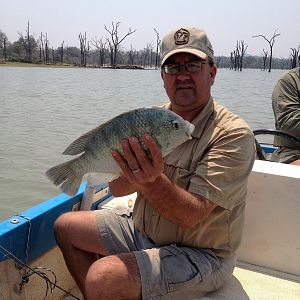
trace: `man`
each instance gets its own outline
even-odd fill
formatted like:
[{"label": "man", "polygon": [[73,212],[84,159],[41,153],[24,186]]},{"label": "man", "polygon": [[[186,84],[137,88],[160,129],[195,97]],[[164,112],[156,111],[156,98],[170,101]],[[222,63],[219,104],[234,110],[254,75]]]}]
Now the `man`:
[{"label": "man", "polygon": [[[274,88],[272,96],[272,104],[276,129],[285,131],[299,138],[300,140],[300,67],[285,72],[278,81]],[[275,136],[274,139],[274,145],[280,148],[274,152],[271,160],[283,163],[292,163],[290,164],[300,165],[300,144],[283,137]]]},{"label": "man", "polygon": [[170,103],[165,107],[172,110],[196,126],[192,139],[181,145],[163,159],[159,148],[149,135],[145,135],[144,142],[152,156],[150,160],[136,138],[132,137],[121,142],[125,155],[124,159],[116,152],[111,153],[123,172],[122,176],[108,184],[114,196],[126,195],[137,191],[138,195],[133,211],[133,220],[121,212],[104,210],[93,212],[77,212],[65,214],[58,219],[55,225],[56,237],[70,271],[86,299],[198,299],[202,296],[221,287],[232,274],[236,260],[236,252],[241,240],[244,215],[247,179],[252,167],[255,155],[253,134],[245,122],[214,101],[211,96],[210,91],[215,79],[217,69],[213,62],[213,50],[205,32],[199,28],[179,28],[164,37],[161,47],[161,75]]}]

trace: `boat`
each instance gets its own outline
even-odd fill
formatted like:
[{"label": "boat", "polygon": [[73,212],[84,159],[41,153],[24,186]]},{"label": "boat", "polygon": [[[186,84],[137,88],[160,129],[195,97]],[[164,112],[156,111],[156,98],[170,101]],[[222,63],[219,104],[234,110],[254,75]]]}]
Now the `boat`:
[{"label": "boat", "polygon": [[[260,144],[262,156],[256,160],[249,178],[244,232],[242,242],[238,252],[238,262],[232,277],[223,288],[207,295],[203,299],[226,299],[230,300],[245,299],[266,300],[264,299],[291,300],[300,300],[300,240],[298,231],[300,227],[300,170],[299,166],[271,162],[267,160],[267,156],[276,148],[268,144]],[[71,197],[65,194],[61,194],[45,201],[7,219],[0,223],[0,299],[8,300],[27,299],[83,299],[66,267],[61,253],[56,244],[53,232],[53,224],[57,217],[64,212],[79,210],[83,199],[92,203],[91,209],[111,209],[120,205],[132,209],[135,199],[135,194],[123,197],[113,197],[107,184],[91,187],[84,182],[75,196]],[[267,132],[255,132],[260,135]]]}]

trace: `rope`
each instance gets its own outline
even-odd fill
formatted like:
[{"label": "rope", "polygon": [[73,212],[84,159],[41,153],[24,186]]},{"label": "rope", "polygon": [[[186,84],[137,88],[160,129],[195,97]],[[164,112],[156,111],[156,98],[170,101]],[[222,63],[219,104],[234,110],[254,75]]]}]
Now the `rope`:
[{"label": "rope", "polygon": [[[57,285],[57,278],[54,272],[51,270],[47,268],[43,267],[34,267],[32,268],[28,266],[29,249],[30,244],[31,224],[31,219],[23,215],[16,215],[27,220],[29,225],[28,230],[26,245],[25,256],[25,262],[23,262],[5,248],[1,245],[0,246],[1,249],[5,251],[5,253],[1,252],[6,256],[9,255],[10,257],[14,259],[15,263],[23,268],[26,267],[26,268],[23,275],[21,275],[21,281],[19,285],[20,292],[21,292],[25,284],[29,283],[29,277],[35,274],[39,276],[45,280],[46,286],[46,293],[44,298],[45,300],[47,296],[50,289],[51,293],[52,293],[55,287],[63,291],[72,297],[76,299],[80,300],[79,298],[71,294],[62,288]],[[46,273],[41,270],[44,270],[48,272],[51,272],[54,278],[54,282],[50,280]]]},{"label": "rope", "polygon": [[[74,295],[73,295],[67,291],[56,284],[56,278],[55,274],[51,270],[44,268],[40,267],[32,268],[23,262],[14,255],[11,252],[1,245],[0,246],[0,251],[7,256],[7,255],[13,259],[16,263],[17,264],[23,267],[25,267],[29,270],[31,271],[31,273],[29,272],[27,273],[30,274],[25,281],[27,281],[23,283],[21,282],[23,285],[29,281],[28,277],[34,274],[38,275],[46,281],[47,287],[47,288],[51,287],[51,293],[55,287],[59,289],[75,299],[81,300],[79,298]],[[40,271],[36,271],[36,269],[43,269],[48,270],[54,274],[55,280],[55,282],[53,282],[49,279],[45,273]],[[45,299],[47,295],[48,294],[46,294]]]}]

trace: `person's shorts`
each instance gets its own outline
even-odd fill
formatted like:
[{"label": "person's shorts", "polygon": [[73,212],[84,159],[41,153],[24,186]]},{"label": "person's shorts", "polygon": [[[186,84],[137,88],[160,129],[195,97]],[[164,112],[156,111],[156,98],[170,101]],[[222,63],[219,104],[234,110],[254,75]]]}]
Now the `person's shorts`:
[{"label": "person's shorts", "polygon": [[152,241],[143,235],[134,227],[132,218],[129,213],[121,209],[109,210],[104,209],[95,211],[97,222],[99,232],[106,247],[112,255],[127,252],[133,252],[136,258],[141,276],[142,292],[143,299],[198,299],[211,291],[217,290],[231,277],[236,261],[236,256],[225,259],[217,256],[209,249],[199,249],[181,246],[173,244],[167,246],[159,247]]}]

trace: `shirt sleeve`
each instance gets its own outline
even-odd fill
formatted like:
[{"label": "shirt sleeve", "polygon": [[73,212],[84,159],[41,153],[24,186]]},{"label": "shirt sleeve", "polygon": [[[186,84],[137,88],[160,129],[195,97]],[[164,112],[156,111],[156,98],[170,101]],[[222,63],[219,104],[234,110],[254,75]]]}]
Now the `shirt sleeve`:
[{"label": "shirt sleeve", "polygon": [[281,78],[275,86],[272,96],[272,103],[275,121],[276,129],[284,130],[296,136],[300,136],[300,85],[299,78],[288,73],[285,77]]},{"label": "shirt sleeve", "polygon": [[252,169],[255,158],[255,149],[254,136],[250,130],[241,129],[230,132],[223,133],[211,146],[197,166],[195,173],[190,182],[189,191],[199,195],[226,209],[231,210],[236,205],[238,201],[243,201],[246,195],[247,183],[248,177]]}]

